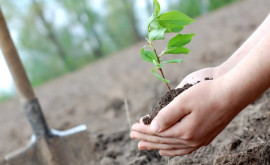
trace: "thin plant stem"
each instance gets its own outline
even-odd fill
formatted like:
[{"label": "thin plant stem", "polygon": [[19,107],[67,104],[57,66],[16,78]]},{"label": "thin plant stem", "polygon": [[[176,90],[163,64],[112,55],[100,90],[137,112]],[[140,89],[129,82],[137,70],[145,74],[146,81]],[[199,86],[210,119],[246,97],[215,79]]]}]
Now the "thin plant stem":
[{"label": "thin plant stem", "polygon": [[[163,73],[163,71],[160,67],[159,71],[160,71],[163,78],[166,79]],[[165,83],[169,91],[171,91],[171,89],[168,83]]]},{"label": "thin plant stem", "polygon": [[[152,47],[157,58],[159,64],[160,64],[160,60],[156,50],[153,46],[152,44]],[[160,71],[163,78],[166,79],[163,72],[162,68],[157,69]],[[171,91],[171,89],[168,83],[165,83],[169,91]]]}]

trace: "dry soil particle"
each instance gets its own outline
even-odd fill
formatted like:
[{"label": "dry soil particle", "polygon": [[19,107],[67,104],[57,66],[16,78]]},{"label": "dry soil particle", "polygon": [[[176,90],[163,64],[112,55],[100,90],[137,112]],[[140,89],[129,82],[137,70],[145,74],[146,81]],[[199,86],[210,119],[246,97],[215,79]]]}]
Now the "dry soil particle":
[{"label": "dry soil particle", "polygon": [[215,164],[232,165],[269,165],[270,163],[270,143],[264,143],[255,147],[247,149],[246,151],[234,154],[230,154],[219,158],[216,160]]},{"label": "dry soil particle", "polygon": [[99,165],[155,165],[160,164],[160,162],[164,163],[166,161],[159,155],[158,151],[147,151],[145,150],[141,151],[137,149],[137,143],[132,141],[129,136],[129,130],[125,130],[121,131],[117,131],[111,134],[99,134],[95,135],[95,149],[94,149],[96,153],[100,153],[98,155]]}]

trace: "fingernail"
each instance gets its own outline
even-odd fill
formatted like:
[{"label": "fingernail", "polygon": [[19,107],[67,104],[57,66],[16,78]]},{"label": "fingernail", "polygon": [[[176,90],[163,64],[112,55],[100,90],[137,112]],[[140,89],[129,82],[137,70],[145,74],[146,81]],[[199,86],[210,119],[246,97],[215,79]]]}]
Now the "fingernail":
[{"label": "fingernail", "polygon": [[156,122],[158,121],[153,120],[151,123],[150,128],[152,132],[159,132],[160,128],[158,123]]}]

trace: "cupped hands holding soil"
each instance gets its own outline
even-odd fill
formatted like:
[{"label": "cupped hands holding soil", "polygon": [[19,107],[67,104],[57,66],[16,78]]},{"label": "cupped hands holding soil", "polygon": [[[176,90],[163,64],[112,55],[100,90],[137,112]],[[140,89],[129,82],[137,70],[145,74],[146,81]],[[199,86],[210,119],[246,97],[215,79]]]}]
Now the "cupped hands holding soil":
[{"label": "cupped hands holding soil", "polygon": [[[143,117],[143,119],[142,120],[145,125],[147,125],[151,124],[152,120],[156,117],[159,111],[170,103],[176,97],[186,90],[193,86],[194,85],[193,84],[186,83],[182,88],[172,89],[170,91],[166,92],[166,94],[160,98],[158,103],[150,112],[147,116]],[[203,80],[207,81],[208,80],[213,80],[213,78],[209,78],[207,77]],[[201,82],[199,80],[194,86],[195,85]]]}]

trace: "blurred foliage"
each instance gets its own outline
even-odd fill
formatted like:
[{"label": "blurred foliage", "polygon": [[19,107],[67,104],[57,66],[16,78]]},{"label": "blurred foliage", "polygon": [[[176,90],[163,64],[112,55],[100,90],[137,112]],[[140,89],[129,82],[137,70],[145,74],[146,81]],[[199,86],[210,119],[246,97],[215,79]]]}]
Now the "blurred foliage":
[{"label": "blurred foliage", "polygon": [[0,102],[7,100],[14,95],[9,92],[4,91],[0,91],[1,95],[0,93]]},{"label": "blurred foliage", "polygon": [[217,9],[226,5],[233,2],[240,1],[238,0],[178,0],[171,3],[169,5],[172,10],[178,10],[188,15],[193,18]]},{"label": "blurred foliage", "polygon": [[228,4],[234,2],[239,1],[237,0],[209,0],[209,11],[215,10]]},{"label": "blurred foliage", "polygon": [[[152,13],[152,0],[101,0],[97,1],[93,0],[81,0],[77,1],[71,0],[51,0],[47,1],[41,0],[0,0],[1,7],[5,15],[20,55],[27,72],[33,85],[36,86],[61,75],[77,69],[100,58],[131,45],[145,37],[146,32],[146,28],[142,27],[141,19],[143,14],[147,14]],[[170,10],[179,10],[185,13],[191,17],[195,17],[225,5],[236,0],[174,0],[170,1],[162,1],[169,6]],[[144,7],[138,9],[138,3],[144,2]],[[8,95],[4,93],[1,99],[5,99]],[[145,29],[145,31],[140,31],[140,29]]]},{"label": "blurred foliage", "polygon": [[108,13],[107,12],[107,16],[105,19],[105,24],[107,28],[108,32],[111,37],[114,43],[118,44],[116,45],[117,49],[120,49],[128,46],[135,42],[137,40],[136,36],[137,35],[133,33],[132,21],[130,18],[131,16],[127,13],[126,4],[127,3],[122,3],[128,0],[119,0],[115,1],[109,0],[105,0],[106,4],[107,4],[105,9]]},{"label": "blurred foliage", "polygon": [[175,4],[171,4],[170,7],[172,10],[178,10],[184,13],[193,18],[198,16],[202,14],[203,13],[202,10],[202,0],[181,0],[179,1]]}]

